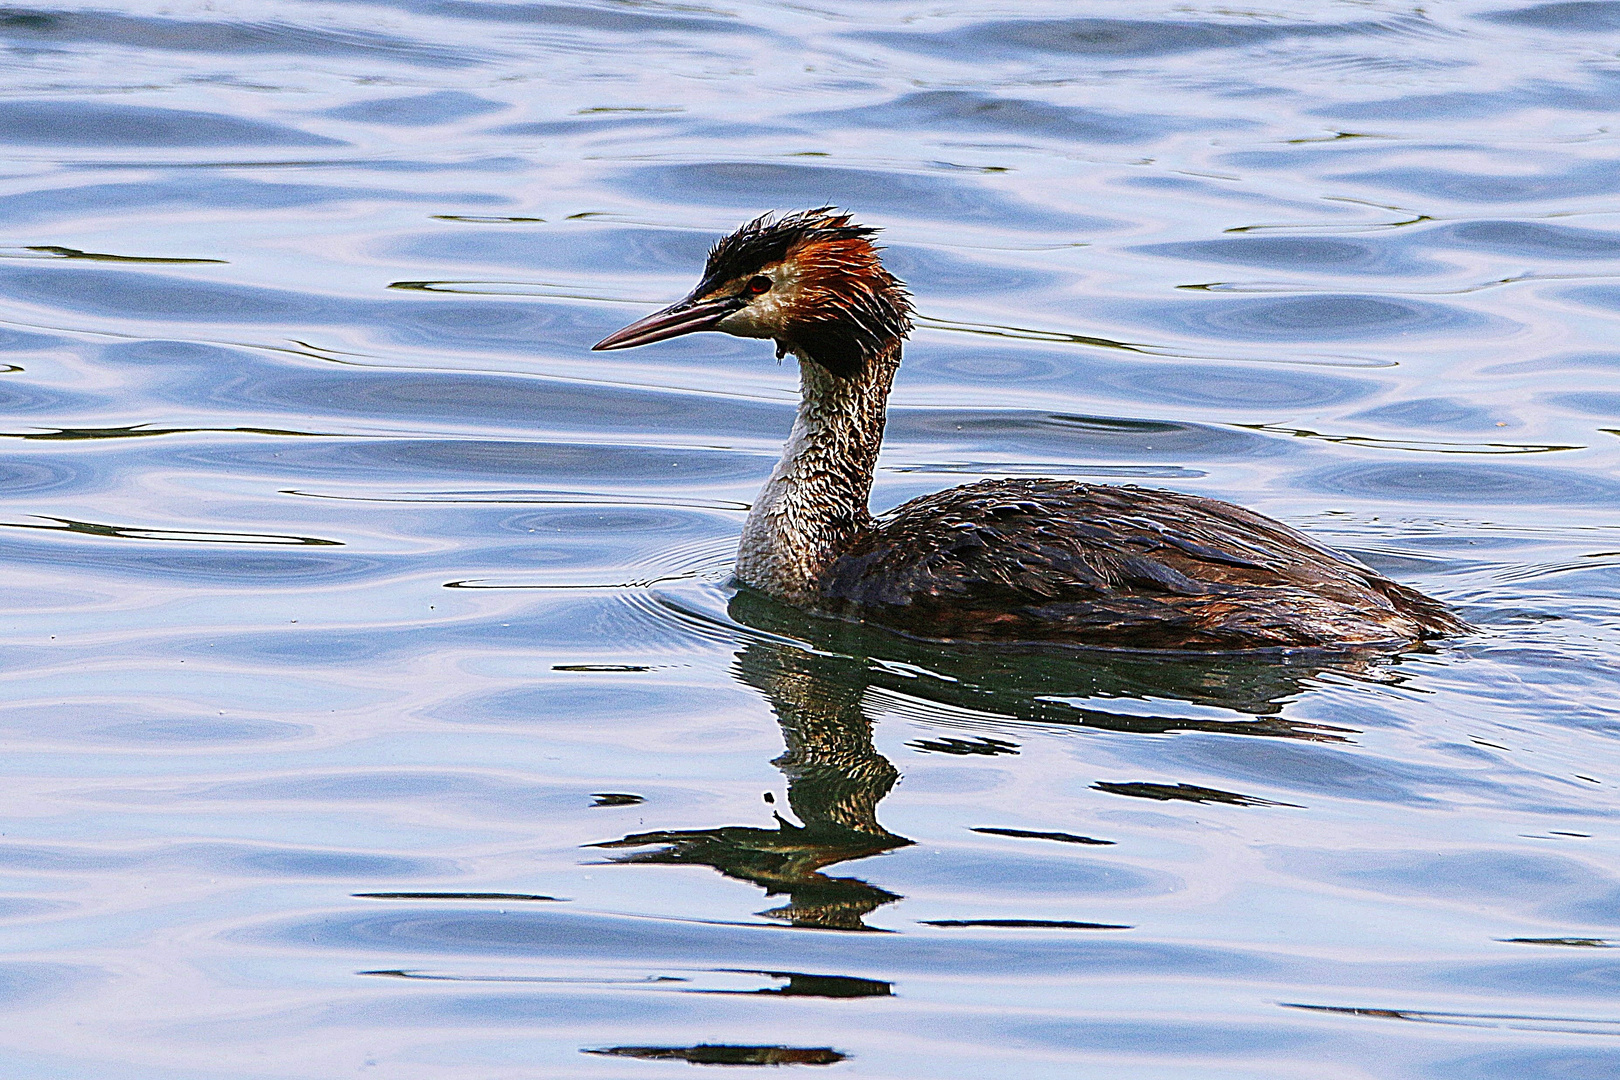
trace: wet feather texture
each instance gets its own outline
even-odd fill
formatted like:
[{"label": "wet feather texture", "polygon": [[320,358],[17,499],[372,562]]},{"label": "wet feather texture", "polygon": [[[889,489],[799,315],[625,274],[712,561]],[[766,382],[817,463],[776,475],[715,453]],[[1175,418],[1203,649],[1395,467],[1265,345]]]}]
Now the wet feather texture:
[{"label": "wet feather texture", "polygon": [[866,620],[922,637],[946,640],[1068,643],[1111,648],[1186,649],[1330,648],[1409,641],[1459,632],[1464,624],[1444,606],[1330,550],[1281,524],[1223,502],[1169,492],[1033,479],[985,481],[913,500],[884,516],[834,559],[820,581],[817,606],[831,613]]},{"label": "wet feather texture", "polygon": [[780,356],[790,351],[805,357],[839,378],[858,377],[870,358],[875,358],[912,329],[910,297],[901,283],[884,269],[872,240],[879,230],[852,223],[851,215],[826,206],[783,215],[764,214],[721,239],[711,251],[694,296],[743,291],[741,282],[791,266],[790,293],[766,329],[778,340]]}]

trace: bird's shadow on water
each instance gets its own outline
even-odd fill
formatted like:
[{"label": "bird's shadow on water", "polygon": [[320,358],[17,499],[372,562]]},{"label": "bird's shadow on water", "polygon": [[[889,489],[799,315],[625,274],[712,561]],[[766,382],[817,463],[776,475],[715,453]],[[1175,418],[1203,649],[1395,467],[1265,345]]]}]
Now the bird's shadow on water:
[{"label": "bird's shadow on water", "polygon": [[[865,916],[901,896],[857,877],[830,876],[827,868],[913,844],[878,821],[878,805],[899,780],[899,769],[873,746],[873,690],[902,696],[920,709],[937,708],[957,726],[975,722],[1055,724],[1150,734],[1185,731],[1346,743],[1355,730],[1287,719],[1281,710],[1326,675],[1391,683],[1402,679],[1386,655],[1175,655],[1003,647],[957,647],[910,641],[882,630],[810,616],[745,590],[731,598],[726,615],[733,628],[745,631],[731,673],[767,698],[781,726],[786,750],[772,762],[787,778],[787,802],[797,824],[777,812],[773,827],[730,825],[704,829],[641,832],[592,846],[616,850],[613,862],[711,866],[728,877],[753,883],[789,902],[762,914],[797,927],[866,931]],[[1155,790],[1118,792],[1155,799],[1182,798],[1202,801],[1231,794],[1190,786],[1137,785]],[[938,746],[946,752],[985,753],[1016,745],[998,739],[948,740]]]}]

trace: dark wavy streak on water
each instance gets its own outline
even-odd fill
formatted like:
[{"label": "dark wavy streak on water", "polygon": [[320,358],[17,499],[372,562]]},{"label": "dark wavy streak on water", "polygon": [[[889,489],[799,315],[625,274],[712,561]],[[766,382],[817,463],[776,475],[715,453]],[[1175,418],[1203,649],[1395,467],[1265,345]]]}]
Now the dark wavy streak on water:
[{"label": "dark wavy streak on water", "polygon": [[[1612,117],[1620,102],[1620,4],[1469,0],[1440,7],[1305,0],[1255,14],[1208,6],[667,3],[406,0],[165,4],[0,8],[0,586],[6,823],[0,831],[0,1055],[17,1075],[73,1077],[637,1077],[704,1064],[885,1077],[1540,1078],[1620,1075],[1620,816],[1620,351],[1620,242]],[[729,587],[734,538],[791,420],[796,376],[761,344],[701,335],[630,353],[590,354],[591,341],[686,290],[714,238],[757,212],[827,203],[878,226],[923,315],[902,369],[874,499],[881,506],[979,476],[1050,476],[1191,490],[1267,511],[1460,608],[1475,632],[1403,656],[1182,658],[939,649],[806,619]]]}]

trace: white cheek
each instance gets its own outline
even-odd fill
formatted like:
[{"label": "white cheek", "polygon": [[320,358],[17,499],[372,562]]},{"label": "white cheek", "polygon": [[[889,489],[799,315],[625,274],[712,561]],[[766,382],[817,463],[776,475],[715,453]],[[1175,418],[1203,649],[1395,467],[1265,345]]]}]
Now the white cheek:
[{"label": "white cheek", "polygon": [[767,294],[756,299],[742,309],[727,316],[715,324],[715,328],[732,335],[744,337],[765,338],[776,336],[782,324],[782,300]]}]

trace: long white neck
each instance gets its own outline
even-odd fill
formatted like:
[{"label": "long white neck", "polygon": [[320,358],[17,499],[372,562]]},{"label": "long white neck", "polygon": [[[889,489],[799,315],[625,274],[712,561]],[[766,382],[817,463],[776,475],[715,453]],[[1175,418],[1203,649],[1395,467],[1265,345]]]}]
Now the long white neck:
[{"label": "long white neck", "polygon": [[860,372],[848,378],[834,377],[821,366],[800,356],[801,403],[783,455],[754,503],[741,537],[735,573],[739,582],[795,605],[813,604],[820,575],[850,540],[870,523],[868,499],[886,419],[886,402],[900,358],[900,339],[895,339],[890,347],[867,361]]}]

